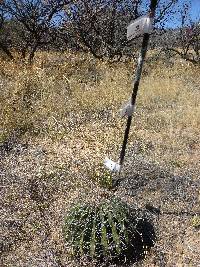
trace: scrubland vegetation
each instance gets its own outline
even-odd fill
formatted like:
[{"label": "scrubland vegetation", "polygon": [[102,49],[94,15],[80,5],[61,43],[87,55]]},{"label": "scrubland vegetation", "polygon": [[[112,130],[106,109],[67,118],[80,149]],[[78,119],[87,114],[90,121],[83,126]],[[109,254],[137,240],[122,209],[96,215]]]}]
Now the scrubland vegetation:
[{"label": "scrubland vegetation", "polygon": [[95,262],[89,262],[84,258],[77,262],[72,259],[69,248],[65,243],[62,230],[65,216],[72,204],[81,201],[97,202],[113,195],[139,208],[157,207],[152,213],[157,239],[155,245],[139,263],[133,263],[129,266],[199,266],[199,199],[199,151],[200,109],[199,105],[200,93],[200,68],[176,57],[167,60],[164,56],[156,57],[156,51],[150,51],[147,57],[140,88],[124,166],[121,175],[121,182],[115,190],[109,190],[103,187],[98,175],[102,170],[102,164],[106,155],[117,161],[121,146],[126,120],[119,117],[119,108],[130,98],[132,80],[135,67],[131,60],[123,60],[117,63],[96,60],[86,53],[37,52],[34,65],[27,65],[22,62],[1,60],[0,74],[0,174],[2,183],[1,198],[3,206],[1,218],[2,230],[2,266],[16,267],[29,266],[95,266]]},{"label": "scrubland vegetation", "polygon": [[[2,0],[0,4],[0,136],[1,222],[0,239],[1,267],[37,267],[126,266],[130,267],[163,266],[198,266],[200,261],[199,255],[200,239],[200,197],[199,193],[200,157],[200,109],[199,105],[200,93],[200,49],[199,42],[200,30],[199,17],[195,17],[194,1],[175,0],[108,0],[77,0]],[[118,162],[127,118],[120,118],[119,110],[130,98],[138,53],[143,39],[138,35],[127,41],[126,30],[130,22],[146,14],[154,18],[154,26],[150,34],[149,50],[143,70],[124,163],[120,173],[111,173],[102,165],[106,157]],[[149,35],[144,33],[142,49],[143,54]],[[148,22],[143,18],[140,23]]]}]

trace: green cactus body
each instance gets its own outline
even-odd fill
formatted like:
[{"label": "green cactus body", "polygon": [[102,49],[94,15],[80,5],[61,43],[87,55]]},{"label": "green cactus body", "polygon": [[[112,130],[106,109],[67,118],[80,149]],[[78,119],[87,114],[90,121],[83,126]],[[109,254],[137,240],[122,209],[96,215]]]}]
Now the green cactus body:
[{"label": "green cactus body", "polygon": [[109,246],[107,233],[107,229],[106,225],[107,223],[105,219],[105,215],[103,210],[100,207],[99,211],[100,221],[100,228],[99,230],[101,238],[101,245],[103,249],[103,254],[106,255],[108,251],[108,246]]},{"label": "green cactus body", "polygon": [[90,247],[90,253],[91,257],[95,257],[96,253],[95,254],[96,249],[97,237],[96,238],[97,225],[98,221],[96,216],[93,221],[92,232],[91,232]]},{"label": "green cactus body", "polygon": [[119,255],[121,253],[120,244],[120,237],[118,233],[115,221],[115,218],[111,212],[108,212],[108,221],[110,226],[112,230],[112,232],[113,246],[116,250],[116,253]]},{"label": "green cactus body", "polygon": [[138,235],[137,226],[138,222],[137,218],[132,218],[133,213],[128,205],[117,199],[113,198],[113,199],[104,201],[97,206],[89,204],[85,205],[79,204],[72,208],[66,218],[65,223],[64,232],[66,241],[71,247],[73,252],[73,256],[79,256],[86,255],[92,258],[110,258],[125,257],[129,250],[135,246],[132,242],[134,236]]}]

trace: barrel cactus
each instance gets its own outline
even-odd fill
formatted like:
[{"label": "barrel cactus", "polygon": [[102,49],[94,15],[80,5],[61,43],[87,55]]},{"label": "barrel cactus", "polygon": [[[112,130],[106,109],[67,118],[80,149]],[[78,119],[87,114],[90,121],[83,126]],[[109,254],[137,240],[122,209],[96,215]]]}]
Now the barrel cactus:
[{"label": "barrel cactus", "polygon": [[100,259],[121,259],[125,260],[131,257],[137,257],[137,252],[145,247],[145,237],[143,231],[143,224],[145,219],[139,215],[139,213],[129,207],[130,206],[118,199],[114,198],[110,200],[106,200],[97,205],[87,204],[78,204],[71,209],[65,220],[64,233],[66,241],[70,247],[74,256],[81,256],[86,255],[91,258]]}]

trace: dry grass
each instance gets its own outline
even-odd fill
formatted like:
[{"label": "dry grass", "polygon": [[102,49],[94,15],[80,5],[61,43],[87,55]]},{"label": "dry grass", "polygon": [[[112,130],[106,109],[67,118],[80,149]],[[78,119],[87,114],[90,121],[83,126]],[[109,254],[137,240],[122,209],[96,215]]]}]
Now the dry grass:
[{"label": "dry grass", "polygon": [[[3,241],[2,246],[3,266],[38,266],[78,266],[71,259],[62,237],[63,218],[70,205],[78,199],[96,200],[111,194],[115,194],[142,207],[148,202],[161,206],[163,212],[155,223],[159,233],[159,239],[156,247],[139,266],[191,266],[198,266],[198,230],[192,228],[191,219],[198,211],[199,197],[198,186],[200,146],[199,137],[200,110],[199,106],[200,92],[200,77],[198,68],[177,60],[170,66],[161,61],[147,61],[141,83],[135,115],[130,136],[127,156],[122,176],[126,180],[114,193],[100,188],[94,180],[95,171],[101,168],[104,157],[108,154],[112,159],[117,160],[123,136],[125,121],[119,118],[118,111],[123,103],[130,97],[132,76],[134,71],[133,63],[124,63],[112,64],[96,61],[87,55],[50,53],[38,53],[35,65],[29,68],[23,64],[2,61],[0,67],[0,142],[1,146],[0,173],[3,185],[1,195],[3,201],[2,224]],[[84,266],[90,264],[83,260],[79,265]],[[182,214],[181,211],[188,212],[188,215]]]}]

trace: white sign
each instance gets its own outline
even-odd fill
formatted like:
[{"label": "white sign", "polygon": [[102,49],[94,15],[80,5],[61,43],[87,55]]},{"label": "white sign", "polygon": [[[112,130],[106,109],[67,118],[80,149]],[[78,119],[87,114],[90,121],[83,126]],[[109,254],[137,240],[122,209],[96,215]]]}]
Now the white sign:
[{"label": "white sign", "polygon": [[127,117],[132,115],[135,110],[135,106],[131,104],[131,99],[129,102],[124,105],[120,111],[121,118],[122,117],[128,116]]},{"label": "white sign", "polygon": [[106,158],[104,162],[104,164],[110,171],[115,172],[119,172],[121,168],[121,166],[117,163],[107,158]]},{"label": "white sign", "polygon": [[150,33],[152,31],[153,27],[153,18],[150,18],[149,15],[144,15],[146,16],[143,16],[130,23],[127,28],[127,39],[130,40],[137,36],[142,35],[145,33]]}]

